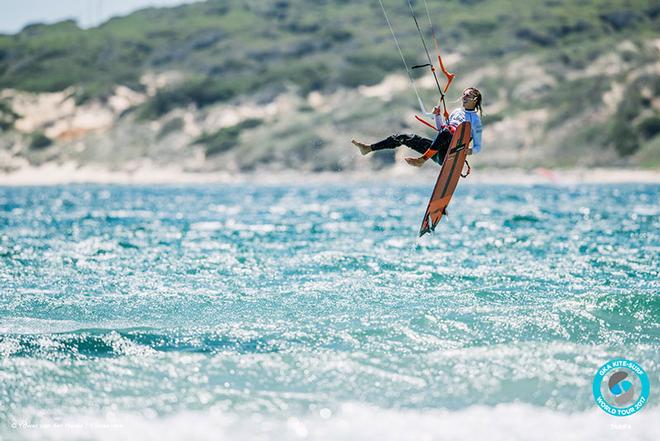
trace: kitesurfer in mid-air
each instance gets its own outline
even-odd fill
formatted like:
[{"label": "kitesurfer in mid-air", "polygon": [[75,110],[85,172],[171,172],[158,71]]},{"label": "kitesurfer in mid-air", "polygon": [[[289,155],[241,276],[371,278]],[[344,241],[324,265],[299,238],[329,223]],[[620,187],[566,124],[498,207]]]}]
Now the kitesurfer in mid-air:
[{"label": "kitesurfer in mid-air", "polygon": [[393,149],[402,145],[408,146],[423,155],[417,158],[407,157],[405,159],[408,164],[418,167],[422,165],[430,158],[438,164],[442,164],[451,141],[453,132],[459,124],[465,121],[471,122],[471,136],[473,140],[473,146],[467,154],[477,153],[481,150],[482,132],[482,126],[480,118],[482,97],[480,91],[473,86],[464,90],[462,96],[463,107],[455,109],[449,116],[447,122],[443,121],[440,106],[433,107],[433,113],[438,133],[434,141],[414,134],[395,134],[381,141],[371,144],[366,144],[352,139],[352,143],[358,147],[362,155],[378,150]]}]

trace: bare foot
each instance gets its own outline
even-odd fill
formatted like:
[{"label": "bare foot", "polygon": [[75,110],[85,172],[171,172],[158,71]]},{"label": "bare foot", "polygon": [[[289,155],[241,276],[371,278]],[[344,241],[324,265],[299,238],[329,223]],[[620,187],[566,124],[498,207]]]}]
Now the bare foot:
[{"label": "bare foot", "polygon": [[420,167],[425,163],[425,159],[421,157],[419,158],[405,157],[407,158],[404,158],[407,163],[411,165],[416,167]]},{"label": "bare foot", "polygon": [[372,151],[371,146],[360,142],[354,139],[350,142],[356,146],[358,147],[362,155],[366,155]]}]

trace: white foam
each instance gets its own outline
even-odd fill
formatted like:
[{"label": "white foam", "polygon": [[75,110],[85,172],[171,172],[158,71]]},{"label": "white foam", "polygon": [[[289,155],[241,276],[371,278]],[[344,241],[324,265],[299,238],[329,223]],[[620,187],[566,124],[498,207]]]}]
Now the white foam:
[{"label": "white foam", "polygon": [[565,441],[578,440],[655,440],[660,432],[660,407],[647,408],[632,416],[623,418],[609,416],[597,408],[577,413],[565,413],[524,404],[502,404],[495,407],[477,406],[458,411],[438,410],[398,410],[384,409],[356,403],[344,403],[334,408],[320,407],[303,416],[283,415],[238,415],[211,409],[203,412],[186,411],[159,419],[153,412],[147,412],[142,416],[123,414],[63,419],[58,425],[41,424],[27,427],[19,424],[9,437],[32,440],[104,440],[132,439],[161,441],[176,440],[299,440],[416,440],[471,440],[507,441],[511,440],[542,441],[553,439]]}]

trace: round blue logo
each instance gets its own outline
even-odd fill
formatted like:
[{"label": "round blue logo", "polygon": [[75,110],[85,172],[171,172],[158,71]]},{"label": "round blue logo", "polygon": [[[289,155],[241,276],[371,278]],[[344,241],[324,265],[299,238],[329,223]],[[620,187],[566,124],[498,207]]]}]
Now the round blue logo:
[{"label": "round blue logo", "polygon": [[648,400],[650,389],[649,379],[645,371],[635,362],[623,359],[616,359],[608,362],[599,368],[594,378],[592,388],[595,401],[602,410],[613,416],[626,416],[631,415],[642,409]]}]

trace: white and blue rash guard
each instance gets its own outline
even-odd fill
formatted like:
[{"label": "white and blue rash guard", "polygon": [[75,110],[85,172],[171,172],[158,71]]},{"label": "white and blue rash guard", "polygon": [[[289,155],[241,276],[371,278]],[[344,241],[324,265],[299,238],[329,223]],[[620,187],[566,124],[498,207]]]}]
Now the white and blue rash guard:
[{"label": "white and blue rash guard", "polygon": [[467,121],[471,123],[471,136],[473,141],[473,145],[472,149],[473,153],[479,153],[482,145],[482,124],[479,116],[475,110],[467,110],[463,108],[456,108],[450,115],[446,125],[443,121],[442,117],[439,115],[434,115],[436,126],[438,130],[442,130],[448,126],[452,126],[452,133],[460,123]]}]

